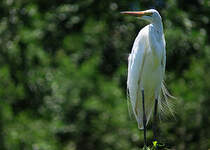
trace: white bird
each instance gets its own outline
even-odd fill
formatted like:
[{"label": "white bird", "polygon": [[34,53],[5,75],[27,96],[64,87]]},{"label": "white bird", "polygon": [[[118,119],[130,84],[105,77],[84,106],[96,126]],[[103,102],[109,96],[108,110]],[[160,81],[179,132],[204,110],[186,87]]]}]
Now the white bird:
[{"label": "white bird", "polygon": [[[159,106],[160,110],[164,111],[166,109],[171,110],[170,105],[167,100],[167,95],[169,95],[163,83],[164,81],[165,68],[166,64],[166,59],[165,40],[163,30],[162,19],[160,15],[157,10],[152,9],[144,11],[126,11],[120,13],[129,15],[136,16],[141,19],[148,21],[150,24],[146,26],[141,30],[136,38],[131,52],[128,59],[128,69],[127,86],[129,97],[131,103],[132,109],[138,124],[138,129],[144,129],[144,141],[146,146],[146,126],[149,121],[152,114],[154,114],[154,122],[156,122],[157,112],[157,106]],[[156,128],[157,127],[153,126],[154,136],[156,139]]]}]

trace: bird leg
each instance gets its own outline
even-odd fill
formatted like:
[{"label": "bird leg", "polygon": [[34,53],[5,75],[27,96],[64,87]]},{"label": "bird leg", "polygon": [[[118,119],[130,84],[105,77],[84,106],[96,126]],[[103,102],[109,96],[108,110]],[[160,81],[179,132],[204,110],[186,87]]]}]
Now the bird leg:
[{"label": "bird leg", "polygon": [[153,125],[153,131],[154,139],[156,142],[157,138],[157,111],[158,103],[158,99],[157,98],[155,99],[154,112]]},{"label": "bird leg", "polygon": [[146,141],[146,118],[145,109],[144,96],[144,90],[142,90],[142,99],[143,113],[143,121],[144,135],[144,144],[145,146],[147,142]]}]

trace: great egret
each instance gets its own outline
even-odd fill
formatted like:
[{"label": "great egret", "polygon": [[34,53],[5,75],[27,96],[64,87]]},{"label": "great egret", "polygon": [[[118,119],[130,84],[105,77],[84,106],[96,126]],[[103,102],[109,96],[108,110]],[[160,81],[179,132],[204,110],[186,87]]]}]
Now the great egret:
[{"label": "great egret", "polygon": [[146,146],[146,126],[149,121],[153,111],[153,115],[154,122],[153,127],[154,137],[156,141],[156,126],[157,110],[158,105],[163,112],[165,108],[171,111],[170,106],[167,100],[168,93],[163,83],[165,71],[166,59],[165,40],[163,30],[162,20],[160,15],[158,11],[153,9],[144,11],[128,11],[120,12],[123,14],[135,16],[141,19],[148,21],[150,24],[144,27],[139,33],[134,42],[131,54],[129,55],[128,62],[128,73],[127,84],[128,92],[133,112],[137,121],[139,129],[144,129],[144,143]]}]

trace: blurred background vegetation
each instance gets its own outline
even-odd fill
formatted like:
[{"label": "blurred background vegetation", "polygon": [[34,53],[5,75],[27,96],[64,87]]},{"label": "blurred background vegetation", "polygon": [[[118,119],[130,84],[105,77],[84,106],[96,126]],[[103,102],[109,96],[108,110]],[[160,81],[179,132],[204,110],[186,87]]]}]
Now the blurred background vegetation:
[{"label": "blurred background vegetation", "polygon": [[[143,134],[138,130],[135,119],[129,117],[127,106],[126,96],[127,57],[135,37],[140,29],[148,23],[132,17],[123,16],[118,12],[126,10],[144,10],[155,6],[162,16],[164,25],[167,50],[166,82],[171,93],[177,97],[176,112],[176,119],[162,119],[160,126],[160,140],[167,144],[171,149],[182,150],[207,150],[210,146],[210,45],[210,19],[210,0],[151,0],[109,0],[103,1],[93,0],[0,0],[0,150],[136,150],[143,146]],[[152,143],[151,123],[148,127],[148,141]]]}]

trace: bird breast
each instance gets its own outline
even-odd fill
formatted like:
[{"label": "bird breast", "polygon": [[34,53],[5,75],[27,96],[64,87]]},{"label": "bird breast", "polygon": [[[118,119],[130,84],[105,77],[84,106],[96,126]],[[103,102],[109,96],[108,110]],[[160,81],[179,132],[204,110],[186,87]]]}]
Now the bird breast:
[{"label": "bird breast", "polygon": [[161,62],[163,58],[164,47],[163,46],[162,40],[158,38],[158,36],[155,32],[154,30],[149,30],[147,38],[149,38],[148,39],[144,41],[146,46],[145,49],[145,60],[143,69],[142,74],[142,84],[144,91],[145,91],[149,92],[147,93],[151,95],[153,94],[151,93],[158,94],[159,91],[161,86],[161,83],[163,79],[163,69],[161,63]]},{"label": "bird breast", "polygon": [[[145,91],[152,92],[156,91],[160,88],[162,79],[163,79],[163,75],[161,61],[160,63],[159,58],[157,58],[150,52],[148,52],[145,60],[142,74],[142,78],[141,83]],[[150,94],[152,94],[151,92]]]}]

